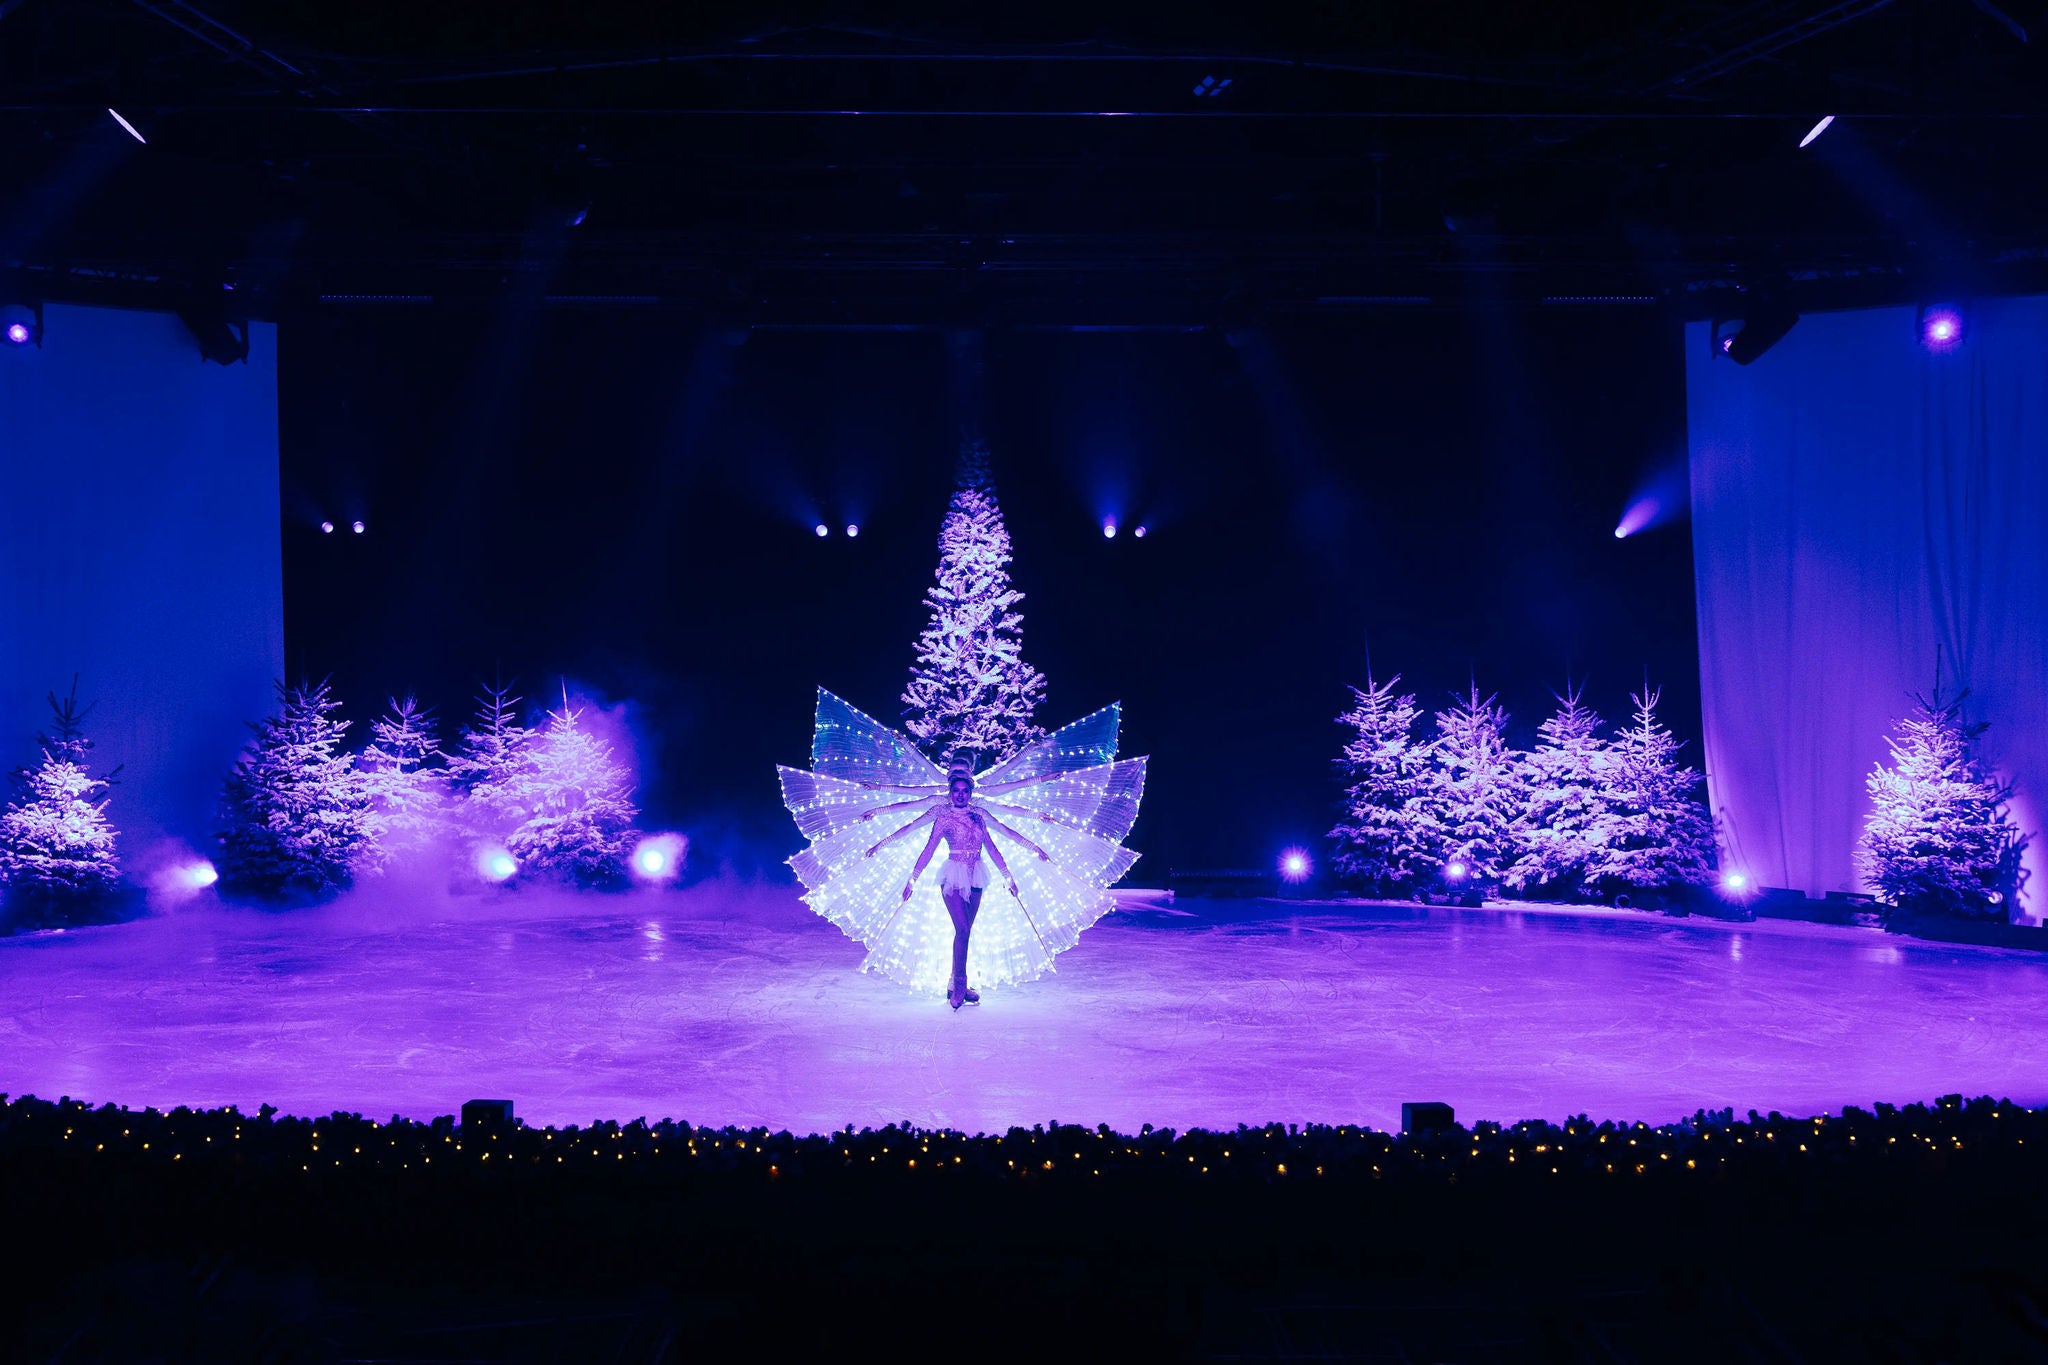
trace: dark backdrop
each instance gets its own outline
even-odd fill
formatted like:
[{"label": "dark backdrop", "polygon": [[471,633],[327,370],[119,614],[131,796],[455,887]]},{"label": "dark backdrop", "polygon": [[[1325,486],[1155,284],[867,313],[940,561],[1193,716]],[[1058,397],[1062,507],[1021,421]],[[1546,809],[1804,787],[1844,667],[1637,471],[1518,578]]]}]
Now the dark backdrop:
[{"label": "dark backdrop", "polygon": [[[1379,313],[1190,332],[992,331],[982,412],[1025,600],[1025,655],[1047,673],[1051,725],[1121,698],[1128,751],[1154,756],[1134,845],[1148,855],[1133,880],[1158,879],[1168,866],[1262,866],[1291,841],[1319,847],[1333,816],[1345,683],[1397,671],[1431,705],[1472,677],[1503,696],[1524,744],[1569,672],[1612,717],[1647,670],[1688,742],[1699,732],[1690,542],[1683,522],[1617,542],[1612,527],[1636,488],[1683,458],[1683,380],[1678,322],[1649,311],[1478,310]],[[410,689],[458,720],[478,679],[500,669],[536,701],[570,682],[632,706],[650,822],[690,832],[700,867],[769,868],[801,842],[780,810],[771,765],[806,761],[813,687],[821,683],[885,720],[896,719],[954,464],[956,393],[946,336],[932,331],[723,331],[672,313],[507,307],[468,314],[433,308],[316,312],[280,329],[288,663],[295,674],[332,674],[354,717],[365,721],[387,692]],[[1105,541],[1099,523],[1114,513],[1126,531]]]}]

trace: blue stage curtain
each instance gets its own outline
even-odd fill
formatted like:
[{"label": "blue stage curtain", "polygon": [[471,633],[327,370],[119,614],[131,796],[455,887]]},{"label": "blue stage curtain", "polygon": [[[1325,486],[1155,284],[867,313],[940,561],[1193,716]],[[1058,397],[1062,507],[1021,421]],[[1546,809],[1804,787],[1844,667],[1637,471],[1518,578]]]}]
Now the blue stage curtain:
[{"label": "blue stage curtain", "polygon": [[1706,772],[1728,859],[1759,885],[1821,891],[1863,889],[1853,857],[1868,805],[1865,776],[1885,756],[1887,727],[1935,683],[1938,651],[1944,688],[1969,687],[1968,717],[1991,722],[1984,750],[2020,790],[2014,810],[2032,839],[2025,909],[2037,917],[2048,900],[2048,652],[2048,297],[1983,300],[1968,308],[1963,344],[1942,354],[1920,346],[1912,307],[1812,315],[1748,368],[1711,354],[1706,324],[1687,327],[1689,439]]},{"label": "blue stage curtain", "polygon": [[147,873],[154,842],[167,837],[202,851],[210,841],[221,781],[249,735],[245,723],[273,709],[271,684],[284,668],[275,327],[253,324],[247,363],[205,364],[180,321],[158,313],[50,304],[41,348],[0,345],[0,760],[8,767],[32,761],[35,734],[48,728],[47,692],[64,693],[78,673],[80,702],[95,704],[85,726],[102,766],[124,765],[107,813],[121,834],[120,853],[131,874]]}]

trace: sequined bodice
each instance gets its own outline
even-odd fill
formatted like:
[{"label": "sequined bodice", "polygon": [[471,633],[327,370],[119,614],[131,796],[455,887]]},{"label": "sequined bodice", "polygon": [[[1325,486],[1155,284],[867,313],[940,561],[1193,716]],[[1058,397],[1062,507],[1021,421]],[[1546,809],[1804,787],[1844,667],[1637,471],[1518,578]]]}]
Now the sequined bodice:
[{"label": "sequined bodice", "polygon": [[948,803],[939,808],[934,827],[947,844],[950,858],[964,862],[976,860],[980,856],[985,830],[984,818],[980,811],[971,806],[961,810]]}]

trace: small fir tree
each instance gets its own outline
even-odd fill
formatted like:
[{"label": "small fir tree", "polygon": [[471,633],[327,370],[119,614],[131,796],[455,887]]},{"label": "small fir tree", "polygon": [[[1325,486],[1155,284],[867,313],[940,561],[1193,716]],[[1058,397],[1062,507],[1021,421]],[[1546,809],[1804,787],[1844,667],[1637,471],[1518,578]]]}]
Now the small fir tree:
[{"label": "small fir tree", "polygon": [[1696,770],[1678,763],[1681,742],[1655,717],[1660,692],[1645,685],[1644,691],[1630,695],[1634,708],[1632,723],[1613,740],[1606,797],[1612,833],[1594,868],[1597,879],[1634,888],[1672,888],[1703,884],[1711,878],[1717,861],[1713,825],[1699,794],[1702,778]]},{"label": "small fir tree", "polygon": [[61,703],[52,691],[48,696],[56,721],[53,734],[40,736],[43,762],[19,774],[19,794],[0,814],[0,884],[12,907],[38,917],[79,919],[98,911],[117,890],[121,879],[114,829],[106,815],[108,780],[92,776],[86,766],[92,745],[82,728],[85,713],[76,708],[76,678],[72,691]]},{"label": "small fir tree", "polygon": [[942,525],[937,580],[925,595],[932,619],[920,636],[910,684],[902,697],[906,729],[927,753],[940,761],[963,760],[977,767],[1006,758],[1045,733],[1032,720],[1044,692],[1044,676],[1021,659],[1021,614],[1015,609],[1024,597],[1010,583],[1011,546],[989,472],[987,450],[975,442],[963,448],[957,488]]},{"label": "small fir tree", "polygon": [[1581,691],[1569,688],[1557,697],[1558,709],[1539,726],[1539,743],[1523,761],[1523,803],[1515,828],[1516,857],[1506,873],[1505,884],[1516,892],[1541,887],[1568,899],[1580,894],[1617,834],[1607,800],[1611,764],[1607,745],[1600,736],[1601,717],[1582,702]]},{"label": "small fir tree", "polygon": [[368,831],[374,866],[413,859],[431,847],[441,830],[445,813],[448,778],[445,769],[429,765],[440,755],[434,717],[412,697],[389,699],[389,712],[372,723],[372,742],[361,752],[360,769],[363,788],[368,800]]},{"label": "small fir tree", "polygon": [[1344,817],[1329,835],[1340,845],[1334,861],[1340,875],[1376,894],[1392,894],[1408,888],[1427,869],[1433,844],[1426,793],[1430,775],[1430,745],[1417,740],[1413,731],[1419,714],[1413,694],[1396,694],[1399,674],[1381,685],[1369,675],[1366,689],[1352,688],[1353,706],[1337,719],[1354,730],[1338,764],[1346,780]]},{"label": "small fir tree", "polygon": [[1974,752],[1985,723],[1965,723],[1960,712],[1968,691],[1944,701],[1938,685],[1931,698],[1916,696],[1914,713],[1897,722],[1888,741],[1891,762],[1877,764],[1866,783],[1871,802],[1859,848],[1859,867],[1889,912],[2006,919],[2017,898],[2025,840],[2009,809],[2013,786],[1998,779]]},{"label": "small fir tree", "polygon": [[534,732],[520,722],[520,698],[511,694],[511,685],[482,686],[474,715],[446,769],[448,780],[463,796],[457,817],[474,838],[503,838],[525,818],[527,811],[519,805],[515,793],[533,765]]},{"label": "small fir tree", "polygon": [[580,723],[582,712],[570,705],[565,692],[562,711],[549,713],[547,723],[531,747],[531,760],[511,782],[508,797],[527,814],[506,840],[506,848],[525,874],[551,874],[591,887],[620,882],[625,874],[628,836],[639,811],[632,800],[632,776],[606,743]]},{"label": "small fir tree", "polygon": [[1466,695],[1453,694],[1454,706],[1435,714],[1436,733],[1427,802],[1435,840],[1434,859],[1439,868],[1462,865],[1465,878],[1477,886],[1498,881],[1513,856],[1513,828],[1523,803],[1519,766],[1504,737],[1508,716],[1492,695],[1482,699],[1474,683]]},{"label": "small fir tree", "polygon": [[219,873],[224,889],[273,901],[311,900],[346,889],[368,846],[371,816],[361,776],[343,741],[350,724],[333,716],[340,708],[325,680],[316,685],[278,686],[280,713],[251,725],[257,737],[238,760],[224,787]]}]

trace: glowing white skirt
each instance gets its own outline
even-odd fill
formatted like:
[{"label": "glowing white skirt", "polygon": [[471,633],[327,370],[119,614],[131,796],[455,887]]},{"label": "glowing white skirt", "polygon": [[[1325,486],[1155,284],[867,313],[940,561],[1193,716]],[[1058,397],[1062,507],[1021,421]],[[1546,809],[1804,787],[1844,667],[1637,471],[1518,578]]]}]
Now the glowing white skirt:
[{"label": "glowing white skirt", "polygon": [[[921,993],[942,994],[950,976],[953,927],[940,891],[954,861],[936,877],[922,878],[908,902],[900,896],[927,838],[925,815],[947,798],[947,773],[920,753],[910,740],[820,689],[811,770],[778,768],[784,801],[810,846],[788,861],[804,886],[806,903],[868,949],[862,966]],[[1014,898],[1005,883],[984,894],[970,942],[968,980],[979,990],[1032,980],[1053,970],[1054,959],[1115,904],[1108,890],[1139,857],[1121,844],[1136,818],[1146,759],[1114,760],[1119,709],[1112,705],[1040,740],[978,776],[975,806],[1044,849],[1044,858],[1000,829],[990,829],[1020,890]],[[978,859],[969,872],[970,884],[989,885],[986,861]],[[872,846],[913,825],[920,826],[868,856]],[[1010,791],[982,793],[982,787],[1021,783]]]},{"label": "glowing white skirt", "polygon": [[942,893],[964,895],[978,889],[985,889],[991,884],[987,861],[977,856],[972,861],[946,857],[939,872],[938,884]]}]

